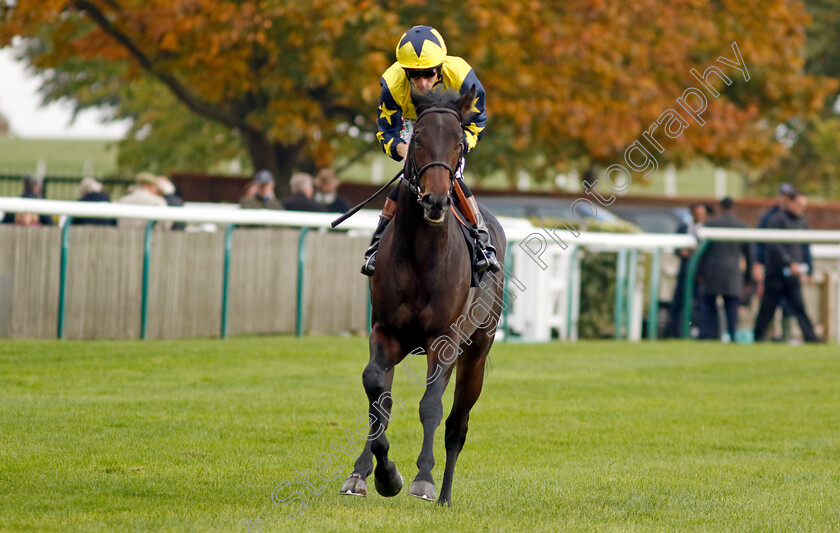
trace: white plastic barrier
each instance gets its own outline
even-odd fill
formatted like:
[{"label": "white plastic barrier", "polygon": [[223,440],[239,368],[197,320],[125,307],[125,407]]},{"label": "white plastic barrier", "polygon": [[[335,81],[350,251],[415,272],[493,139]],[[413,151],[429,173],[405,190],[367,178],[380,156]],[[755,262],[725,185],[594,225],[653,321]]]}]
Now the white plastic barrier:
[{"label": "white plastic barrier", "polygon": [[508,316],[508,327],[517,332],[522,339],[532,342],[546,342],[551,340],[552,330],[557,331],[561,339],[569,339],[569,325],[570,311],[569,298],[573,289],[570,283],[571,278],[572,252],[563,250],[560,246],[552,246],[540,256],[547,266],[545,270],[518,246],[513,246],[512,262],[514,274],[526,288],[513,303],[511,312]]}]

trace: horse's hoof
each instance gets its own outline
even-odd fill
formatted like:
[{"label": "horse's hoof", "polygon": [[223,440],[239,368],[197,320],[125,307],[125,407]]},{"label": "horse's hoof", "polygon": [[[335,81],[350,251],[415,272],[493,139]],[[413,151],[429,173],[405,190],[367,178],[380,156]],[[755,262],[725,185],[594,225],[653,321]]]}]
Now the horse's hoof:
[{"label": "horse's hoof", "polygon": [[[390,462],[390,468],[385,468],[386,476],[378,475],[378,471],[374,472],[375,489],[382,497],[392,497],[397,495],[401,490],[403,486],[403,479],[393,462]],[[380,478],[385,477],[385,479]]]},{"label": "horse's hoof", "polygon": [[445,498],[441,497],[441,498],[437,500],[436,504],[440,506],[447,506],[451,507],[451,499],[449,498]]},{"label": "horse's hoof", "polygon": [[340,489],[340,494],[366,497],[367,492],[366,487],[366,481],[358,474],[354,473],[349,476]]},{"label": "horse's hoof", "polygon": [[428,501],[436,501],[436,490],[434,484],[430,482],[421,480],[414,480],[409,489],[409,494],[417,498]]}]

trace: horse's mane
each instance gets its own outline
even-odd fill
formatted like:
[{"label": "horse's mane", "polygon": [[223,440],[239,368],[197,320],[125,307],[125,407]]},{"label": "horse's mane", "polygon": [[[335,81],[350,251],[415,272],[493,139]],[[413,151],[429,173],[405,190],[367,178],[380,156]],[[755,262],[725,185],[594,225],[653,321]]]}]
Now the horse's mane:
[{"label": "horse's mane", "polygon": [[462,124],[469,124],[475,114],[474,112],[467,113],[466,116],[461,115],[461,109],[459,105],[461,94],[457,91],[450,89],[445,90],[433,90],[422,93],[412,91],[412,101],[415,107],[418,116],[424,111],[430,108],[444,108],[451,109],[457,112],[461,118]]}]

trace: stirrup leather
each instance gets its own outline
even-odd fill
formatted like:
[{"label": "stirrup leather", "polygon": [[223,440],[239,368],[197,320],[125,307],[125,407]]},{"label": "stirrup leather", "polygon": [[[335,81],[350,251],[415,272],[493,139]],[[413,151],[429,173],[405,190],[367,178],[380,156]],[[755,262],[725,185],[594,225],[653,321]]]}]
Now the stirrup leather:
[{"label": "stirrup leather", "polygon": [[364,254],[365,260],[360,272],[367,276],[373,276],[375,269],[375,257],[386,227],[395,214],[397,203],[389,198],[386,201],[376,229],[375,230],[371,240],[371,244]]},{"label": "stirrup leather", "polygon": [[491,242],[490,235],[483,217],[478,207],[477,202],[474,196],[465,199],[456,184],[456,192],[461,200],[461,204],[465,212],[464,214],[473,225],[474,234],[476,246],[476,255],[474,265],[474,270],[479,273],[486,271],[497,272],[501,270],[501,266],[496,257],[496,251]]}]

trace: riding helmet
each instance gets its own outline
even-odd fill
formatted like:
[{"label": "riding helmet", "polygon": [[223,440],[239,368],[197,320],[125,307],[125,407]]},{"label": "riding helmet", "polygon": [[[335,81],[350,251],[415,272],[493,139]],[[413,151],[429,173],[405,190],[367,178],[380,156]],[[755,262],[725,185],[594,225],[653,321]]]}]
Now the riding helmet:
[{"label": "riding helmet", "polygon": [[396,51],[397,63],[405,69],[424,69],[435,68],[442,64],[447,54],[446,46],[442,37],[438,31],[429,26],[415,26],[407,31],[400,39]]}]

